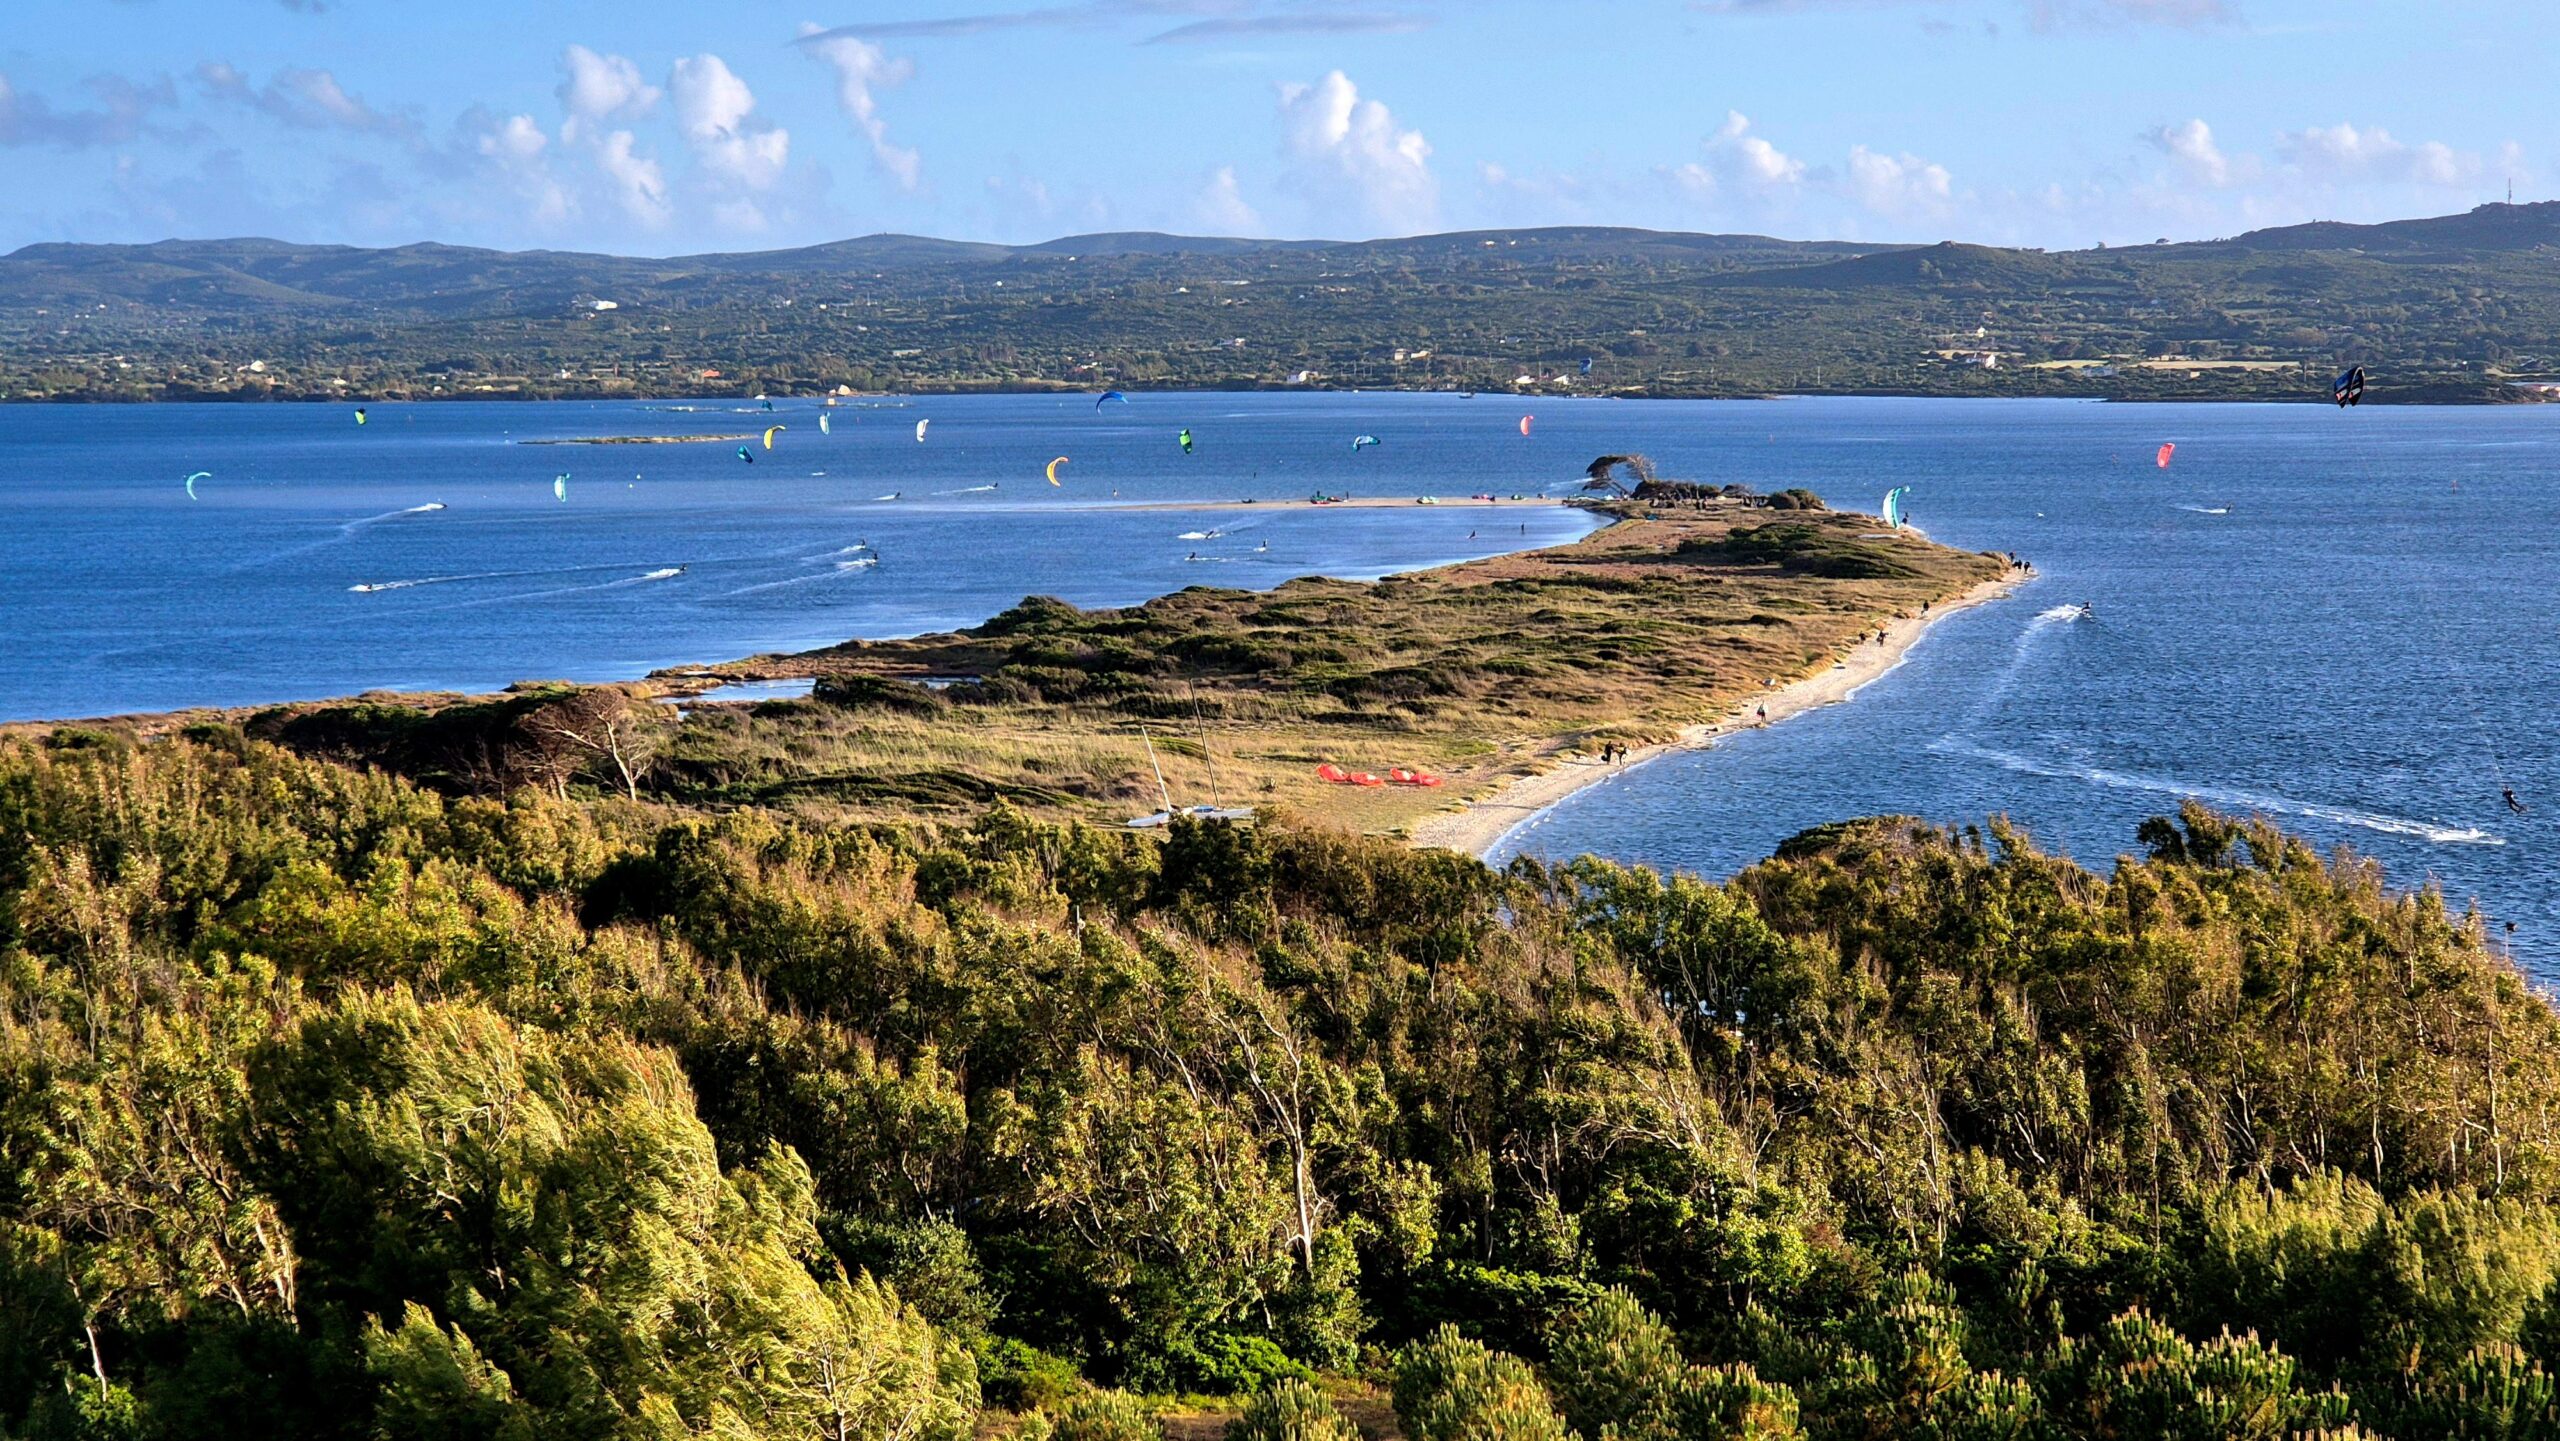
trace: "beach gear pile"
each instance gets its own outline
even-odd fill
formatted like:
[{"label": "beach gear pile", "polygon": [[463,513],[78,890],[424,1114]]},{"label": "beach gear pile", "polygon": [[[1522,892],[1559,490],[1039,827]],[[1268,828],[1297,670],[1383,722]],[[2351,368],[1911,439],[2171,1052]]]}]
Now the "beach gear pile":
[{"label": "beach gear pile", "polygon": [[1352,772],[1326,762],[1316,768],[1317,778],[1333,784],[1373,787],[1393,785],[1415,787],[1439,787],[1445,779],[1431,773],[1405,768],[1392,769],[1383,777],[1366,771]]}]

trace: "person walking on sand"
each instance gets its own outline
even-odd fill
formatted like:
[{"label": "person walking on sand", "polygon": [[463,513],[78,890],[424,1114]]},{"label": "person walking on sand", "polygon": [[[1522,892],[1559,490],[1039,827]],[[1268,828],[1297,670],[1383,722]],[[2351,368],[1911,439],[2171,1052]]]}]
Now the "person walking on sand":
[{"label": "person walking on sand", "polygon": [[1765,702],[1757,707],[1757,722],[1764,727],[1768,722],[1768,715]]}]

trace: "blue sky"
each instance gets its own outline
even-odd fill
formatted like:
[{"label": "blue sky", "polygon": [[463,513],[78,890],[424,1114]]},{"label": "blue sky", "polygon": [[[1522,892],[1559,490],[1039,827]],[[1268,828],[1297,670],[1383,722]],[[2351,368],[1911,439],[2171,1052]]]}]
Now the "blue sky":
[{"label": "blue sky", "polygon": [[2560,181],[2547,124],[2560,6],[2509,0],[2299,3],[2295,0],[947,0],[5,0],[0,33],[0,245],[257,234],[364,245],[420,241],[652,253],[768,248],[886,230],[1017,242],[1105,228],[1342,238],[1494,226],[1591,223],[1877,240],[1966,239],[2057,247],[2216,235],[2315,218],[2366,220],[2461,210],[2504,193],[2540,200]]}]

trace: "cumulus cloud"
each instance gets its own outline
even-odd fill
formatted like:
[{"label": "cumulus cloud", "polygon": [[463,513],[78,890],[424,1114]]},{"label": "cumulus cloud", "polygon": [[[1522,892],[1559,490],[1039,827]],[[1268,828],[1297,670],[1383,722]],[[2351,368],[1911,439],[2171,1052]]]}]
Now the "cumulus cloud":
[{"label": "cumulus cloud", "polygon": [[255,85],[245,73],[227,63],[209,62],[199,65],[195,73],[198,86],[211,98],[250,109],[285,125],[306,130],[337,130],[414,141],[419,128],[413,119],[376,108],[346,90],[329,70],[293,67],[280,70],[263,86]]},{"label": "cumulus cloud", "polygon": [[2181,123],[2156,127],[2143,136],[2149,143],[2172,158],[2186,173],[2210,186],[2220,186],[2229,182],[2233,166],[2222,152],[2207,122],[2196,117]]},{"label": "cumulus cloud", "polygon": [[492,117],[483,112],[465,119],[474,134],[472,148],[526,203],[530,220],[545,230],[611,213],[647,231],[665,227],[673,216],[665,167],[644,149],[630,123],[654,112],[664,95],[629,58],[572,43],[559,56],[563,79],[556,91],[565,114],[555,139],[531,115]]},{"label": "cumulus cloud", "polygon": [[1684,187],[1706,195],[1731,185],[1746,191],[1764,192],[1798,185],[1804,178],[1806,166],[1751,130],[1751,121],[1739,111],[1729,111],[1726,120],[1706,142],[1707,160],[1680,166],[1675,174]]},{"label": "cumulus cloud", "polygon": [[756,117],[754,93],[717,55],[705,54],[677,60],[668,84],[675,119],[700,168],[719,185],[753,191],[770,189],[784,173],[789,153],[789,133]]},{"label": "cumulus cloud", "polygon": [[876,91],[904,83],[914,73],[911,61],[887,55],[878,45],[855,34],[820,31],[816,26],[804,26],[800,43],[809,54],[835,71],[838,104],[869,144],[875,163],[904,190],[915,191],[920,181],[920,157],[915,150],[892,143],[878,107]]},{"label": "cumulus cloud", "polygon": [[574,43],[563,52],[561,64],[566,76],[556,92],[573,121],[599,121],[644,116],[655,106],[662,93],[644,80],[637,65],[624,56],[603,54]]},{"label": "cumulus cloud", "polygon": [[2361,129],[2345,123],[2287,133],[2279,138],[2278,154],[2289,164],[2314,177],[2349,183],[2377,181],[2451,187],[2473,183],[2482,172],[2481,157],[2432,141],[2405,145],[2380,127]]},{"label": "cumulus cloud", "polygon": [[1195,216],[1200,223],[1215,234],[1252,235],[1261,233],[1264,224],[1258,212],[1243,196],[1234,166],[1224,166],[1215,171],[1199,197],[1195,209]]},{"label": "cumulus cloud", "polygon": [[519,114],[487,122],[474,141],[474,149],[504,176],[510,186],[526,196],[529,214],[535,223],[547,228],[565,223],[575,212],[573,197],[549,165],[550,138],[531,115]]},{"label": "cumulus cloud", "polygon": [[1852,148],[1846,169],[1845,190],[1849,196],[1874,214],[1892,218],[1921,218],[1943,214],[1952,198],[1952,177],[1944,167],[1909,154],[1887,155],[1860,145]]},{"label": "cumulus cloud", "polygon": [[121,144],[142,134],[150,110],[176,104],[175,88],[165,79],[145,87],[113,76],[95,76],[84,85],[100,102],[98,109],[57,110],[42,97],[18,90],[5,72],[0,72],[0,147],[43,145],[72,149]]},{"label": "cumulus cloud", "polygon": [[1335,70],[1313,85],[1293,84],[1282,87],[1278,106],[1286,149],[1306,167],[1321,197],[1349,199],[1377,225],[1403,232],[1428,228],[1438,213],[1438,182],[1429,167],[1431,148],[1419,130],[1400,129],[1385,104],[1363,98],[1345,72]]},{"label": "cumulus cloud", "polygon": [[630,130],[617,130],[601,136],[594,144],[593,157],[597,169],[610,184],[612,197],[627,217],[649,228],[663,227],[670,218],[666,181],[661,164],[638,150],[635,136]]}]

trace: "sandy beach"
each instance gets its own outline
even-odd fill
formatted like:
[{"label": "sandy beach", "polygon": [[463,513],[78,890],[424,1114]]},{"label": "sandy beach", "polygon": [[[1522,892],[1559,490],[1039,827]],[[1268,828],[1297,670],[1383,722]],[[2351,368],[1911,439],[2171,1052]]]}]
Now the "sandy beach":
[{"label": "sandy beach", "polygon": [[1721,718],[1686,728],[1673,741],[1630,750],[1614,763],[1568,753],[1569,741],[1556,741],[1547,753],[1553,767],[1515,780],[1497,792],[1456,810],[1432,815],[1414,826],[1409,836],[1412,845],[1453,850],[1482,859],[1513,828],[1578,791],[1672,749],[1702,749],[1725,734],[1759,725],[1757,710],[1765,704],[1769,724],[1850,698],[1862,687],[1892,669],[1931,625],[1956,613],[2004,597],[2030,577],[2014,571],[1918,615],[1890,623],[1883,644],[1862,644],[1831,666],[1755,696]]}]

